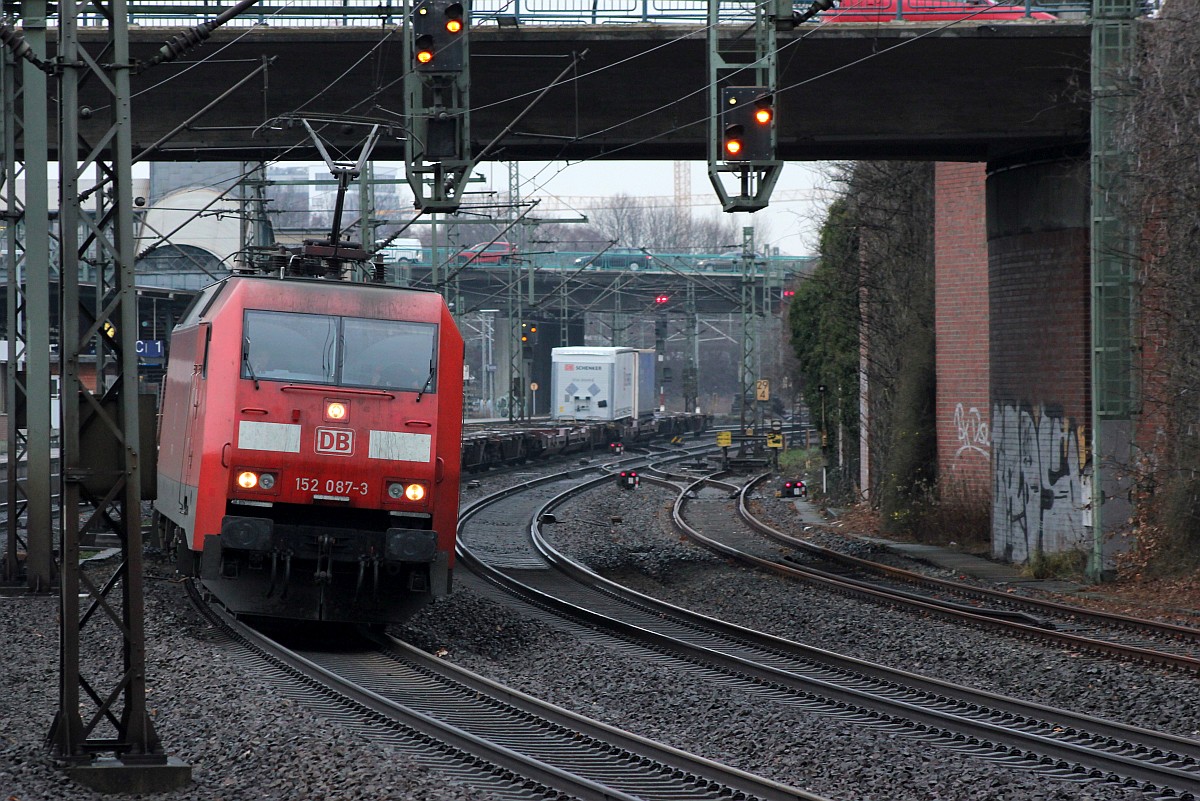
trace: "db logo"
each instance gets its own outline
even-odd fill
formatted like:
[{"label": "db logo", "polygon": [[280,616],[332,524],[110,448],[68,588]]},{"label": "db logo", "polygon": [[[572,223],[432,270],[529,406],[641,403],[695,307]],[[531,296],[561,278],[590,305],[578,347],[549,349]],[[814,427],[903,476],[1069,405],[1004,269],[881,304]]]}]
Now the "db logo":
[{"label": "db logo", "polygon": [[344,429],[316,428],[316,443],[315,448],[316,452],[347,456],[352,455],[353,451],[353,431]]}]

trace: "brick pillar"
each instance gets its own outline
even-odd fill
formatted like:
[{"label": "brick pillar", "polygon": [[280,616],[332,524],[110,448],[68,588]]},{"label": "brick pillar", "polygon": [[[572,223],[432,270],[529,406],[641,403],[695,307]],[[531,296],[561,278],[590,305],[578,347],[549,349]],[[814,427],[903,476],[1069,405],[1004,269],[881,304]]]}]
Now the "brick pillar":
[{"label": "brick pillar", "polygon": [[987,179],[991,340],[990,357],[991,370],[993,490],[992,543],[995,557],[1021,562],[1037,551],[1049,553],[1092,547],[1087,491],[1091,462],[1089,204],[1088,161],[1064,159],[992,168]]},{"label": "brick pillar", "polygon": [[986,220],[986,171],[984,163],[937,163],[935,171],[935,319],[937,395],[936,416],[940,484],[944,502],[991,505],[990,369],[989,352],[990,320],[988,288],[988,250]]}]

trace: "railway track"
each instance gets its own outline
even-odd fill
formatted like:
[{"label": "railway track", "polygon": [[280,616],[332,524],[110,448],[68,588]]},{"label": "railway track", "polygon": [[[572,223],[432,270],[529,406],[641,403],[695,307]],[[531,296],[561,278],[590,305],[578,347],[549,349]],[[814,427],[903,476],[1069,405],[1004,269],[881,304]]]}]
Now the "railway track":
[{"label": "railway track", "polygon": [[569,712],[478,676],[388,636],[360,634],[323,642],[317,649],[310,636],[292,647],[209,606],[192,587],[192,597],[202,615],[284,694],[371,740],[405,750],[430,767],[505,799],[562,798],[614,801],[739,798],[772,801],[823,801],[820,797],[671,748]]},{"label": "railway track", "polygon": [[696,679],[732,683],[778,702],[843,718],[929,743],[1070,779],[1107,781],[1140,787],[1153,797],[1192,799],[1200,797],[1200,743],[1190,740],[935,680],[822,651],[691,613],[609,582],[554,550],[541,536],[538,522],[573,493],[611,479],[586,480],[581,489],[578,479],[543,480],[536,489],[515,488],[484,500],[465,511],[460,531],[461,562],[497,586],[535,606],[566,617],[613,639],[640,657],[669,662]]},{"label": "railway track", "polygon": [[[773,528],[750,512],[750,492],[765,479],[765,475],[743,485],[726,483],[709,478],[669,484],[680,491],[673,512],[676,524],[696,541],[728,557],[860,599],[945,616],[1020,637],[1047,641],[1075,650],[1200,674],[1200,630],[1080,608],[937,578],[843,554]],[[706,492],[709,500],[723,501],[736,491],[727,515],[712,515],[712,503],[697,501]],[[699,503],[703,508],[697,514],[688,514],[688,506]],[[735,508],[742,525],[731,519]]]}]

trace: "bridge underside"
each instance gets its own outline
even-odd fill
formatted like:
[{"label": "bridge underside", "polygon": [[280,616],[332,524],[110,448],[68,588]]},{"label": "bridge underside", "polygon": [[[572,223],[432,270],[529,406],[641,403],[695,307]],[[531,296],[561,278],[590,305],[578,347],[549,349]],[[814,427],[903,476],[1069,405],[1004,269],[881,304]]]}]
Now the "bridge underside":
[{"label": "bridge underside", "polygon": [[[1087,152],[1090,30],[1085,23],[1059,22],[988,24],[830,25],[783,34],[780,57],[779,157],[786,160],[877,159],[928,159],[996,162],[1012,155],[1044,151]],[[706,44],[702,28],[632,25],[565,28],[478,28],[472,33],[472,136],[476,153],[501,133],[576,56],[579,63],[564,82],[550,90],[487,155],[494,160],[613,159],[705,160],[706,156]],[[166,137],[208,103],[216,106],[168,138],[148,160],[318,159],[301,125],[277,118],[298,113],[316,119],[351,117],[395,126],[374,151],[375,159],[403,161],[402,36],[397,28],[262,28],[222,28],[186,59],[133,75],[135,154]],[[147,59],[174,31],[132,28],[133,56]],[[363,129],[330,125],[321,129],[332,145],[355,153]],[[84,138],[94,142],[104,113],[80,121]],[[267,69],[231,91],[267,58],[275,59]],[[80,106],[103,107],[84,87]]]}]

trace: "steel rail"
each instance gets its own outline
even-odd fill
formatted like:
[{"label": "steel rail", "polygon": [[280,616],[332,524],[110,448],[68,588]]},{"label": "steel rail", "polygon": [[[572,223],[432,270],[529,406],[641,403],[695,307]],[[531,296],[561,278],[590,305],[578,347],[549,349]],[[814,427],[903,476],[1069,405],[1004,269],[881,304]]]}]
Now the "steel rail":
[{"label": "steel rail", "polygon": [[[1133,780],[1144,786],[1170,786],[1183,797],[1200,792],[1200,781],[1196,769],[1200,744],[1186,739],[954,685],[815,649],[684,610],[608,581],[559,553],[539,538],[537,518],[570,496],[607,480],[597,478],[544,503],[533,515],[530,531],[539,552],[565,575],[594,589],[592,596],[582,603],[554,596],[478,559],[460,538],[459,554],[464,564],[486,580],[536,604],[664,652],[774,688],[787,688],[805,698],[826,698],[842,708],[862,709],[882,723],[913,726],[918,730],[1010,755],[1014,754],[1054,765],[1086,777]],[[772,651],[766,660],[804,659],[847,674],[841,685],[786,668],[737,654],[748,647]],[[1134,757],[1070,741],[1078,738],[1165,755],[1177,764],[1165,767]],[[638,625],[598,611],[605,606],[595,592],[625,606],[642,608],[645,621]],[[878,682],[883,688],[905,685],[904,697],[927,695],[926,706],[856,687],[862,681]],[[725,638],[725,644],[686,642],[678,635],[652,630],[660,624],[695,628],[698,641]],[[973,718],[940,709],[950,702],[972,711]],[[464,524],[487,503],[487,498],[464,512]],[[985,718],[998,715],[1015,722],[1007,727]],[[1023,731],[1020,726],[1036,726],[1037,732]]]},{"label": "steel rail", "polygon": [[478,768],[477,760],[482,758],[494,765],[498,774],[508,771],[526,779],[513,779],[517,786],[528,792],[528,781],[538,782],[544,789],[543,795],[552,796],[562,792],[587,801],[639,801],[638,797],[619,792],[497,744],[361,687],[273,640],[240,621],[201,601],[193,583],[189,580],[187,587],[202,614],[278,669],[300,679],[313,690],[340,705],[351,704],[367,716],[373,715],[446,745],[462,754],[461,761]]},{"label": "steel rail", "polygon": [[674,771],[681,770],[703,780],[720,784],[719,794],[731,795],[730,790],[753,798],[804,799],[820,798],[770,780],[669,746],[586,717],[498,683],[420,650],[393,637],[375,636],[374,640],[383,648],[394,651],[391,657],[417,663],[433,674],[442,675],[484,698],[495,699],[584,737],[609,743],[637,758],[648,758]]},{"label": "steel rail", "polygon": [[[1188,640],[1200,647],[1200,629],[1090,609],[1042,599],[1018,596],[984,587],[946,580],[888,565],[881,564],[830,549],[777,530],[754,515],[748,507],[747,496],[752,488],[767,479],[770,474],[763,474],[744,486],[738,495],[738,513],[749,525],[777,542],[847,566],[885,575],[913,584],[985,600],[1066,616],[1099,624],[1148,632],[1167,638]],[[822,529],[833,530],[818,524],[809,524]]]},{"label": "steel rail", "polygon": [[[1194,657],[1109,641],[1049,628],[1041,621],[1028,622],[1018,619],[1020,613],[1003,610],[983,610],[966,607],[961,604],[878,586],[867,582],[834,574],[815,568],[763,558],[706,536],[683,521],[682,509],[687,499],[686,493],[679,496],[672,514],[677,525],[700,544],[723,555],[766,570],[827,588],[844,594],[890,605],[906,606],[922,612],[971,622],[985,627],[1000,628],[1033,639],[1049,640],[1070,647],[1124,659],[1163,666],[1192,673],[1200,673],[1200,660]],[[1006,602],[1015,604],[1011,595],[995,593]],[[819,547],[808,543],[807,550],[824,555]],[[1173,634],[1175,629],[1190,630],[1185,627],[1167,627]],[[1048,612],[1052,610],[1052,604],[1040,608]],[[1075,608],[1062,605],[1071,615]],[[863,565],[873,565],[865,560],[855,560]],[[1105,613],[1098,613],[1095,619],[1102,620]],[[937,586],[956,585],[952,582],[944,582]],[[886,573],[891,576],[896,568],[889,568]],[[743,499],[749,483],[739,495]],[[1132,623],[1121,626],[1128,629]],[[841,555],[846,560],[855,559]],[[743,517],[748,526],[752,524]]]}]

